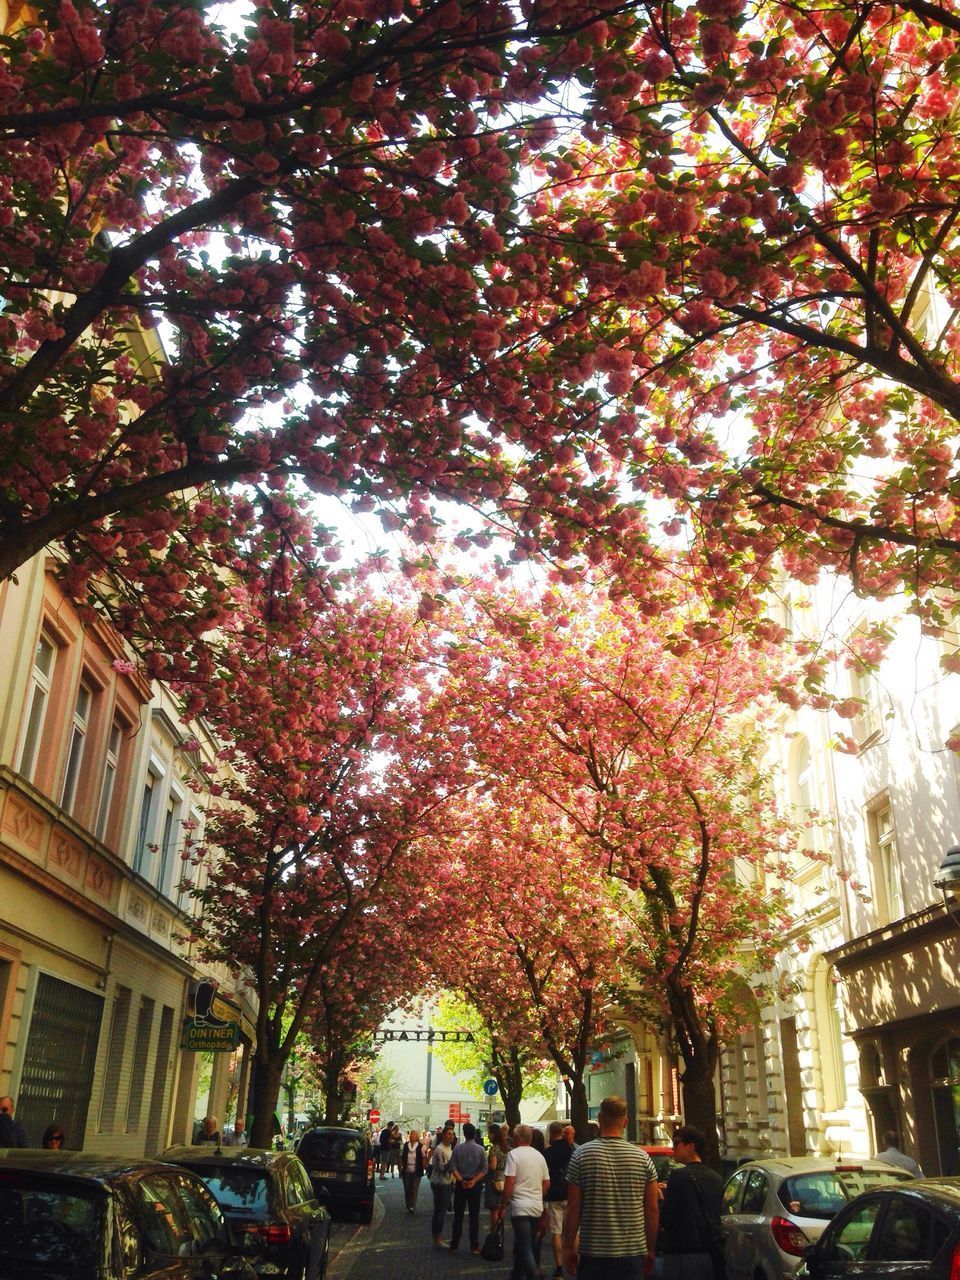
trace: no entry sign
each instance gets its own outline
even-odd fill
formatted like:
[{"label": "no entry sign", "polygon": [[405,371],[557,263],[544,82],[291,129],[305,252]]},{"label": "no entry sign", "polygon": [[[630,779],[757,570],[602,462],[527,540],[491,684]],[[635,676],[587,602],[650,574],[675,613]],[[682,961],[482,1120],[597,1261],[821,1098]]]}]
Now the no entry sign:
[{"label": "no entry sign", "polygon": [[382,1115],[378,1109],[370,1109],[367,1114],[368,1121],[372,1124],[378,1124]]}]

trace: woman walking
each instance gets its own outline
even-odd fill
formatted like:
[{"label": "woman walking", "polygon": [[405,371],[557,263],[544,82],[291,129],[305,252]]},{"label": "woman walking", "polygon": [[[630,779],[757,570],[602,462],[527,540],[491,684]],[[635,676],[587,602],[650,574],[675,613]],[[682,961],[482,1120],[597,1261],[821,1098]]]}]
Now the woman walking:
[{"label": "woman walking", "polygon": [[403,1184],[406,1207],[409,1214],[414,1214],[418,1197],[420,1183],[424,1173],[424,1154],[418,1130],[410,1130],[407,1141],[402,1146],[400,1160],[400,1171]]}]

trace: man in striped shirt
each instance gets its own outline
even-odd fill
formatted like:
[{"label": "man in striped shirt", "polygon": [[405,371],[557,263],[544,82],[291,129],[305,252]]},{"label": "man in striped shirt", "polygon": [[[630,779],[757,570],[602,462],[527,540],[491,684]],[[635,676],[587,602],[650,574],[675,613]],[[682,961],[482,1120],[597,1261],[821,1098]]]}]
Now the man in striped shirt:
[{"label": "man in striped shirt", "polygon": [[650,1156],[623,1138],[627,1115],[626,1101],[616,1096],[603,1099],[599,1113],[600,1137],[576,1149],[567,1167],[568,1198],[563,1230],[564,1266],[580,1280],[641,1280],[652,1271],[659,1216],[659,1196],[656,1171]]}]

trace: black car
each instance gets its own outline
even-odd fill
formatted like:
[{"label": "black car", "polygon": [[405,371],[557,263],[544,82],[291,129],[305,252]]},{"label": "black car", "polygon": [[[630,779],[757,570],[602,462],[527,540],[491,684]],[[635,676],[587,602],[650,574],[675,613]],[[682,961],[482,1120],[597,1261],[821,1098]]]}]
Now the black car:
[{"label": "black car", "polygon": [[159,1158],[189,1170],[201,1178],[223,1211],[234,1245],[248,1257],[258,1276],[283,1276],[285,1280],[322,1280],[326,1273],[329,1245],[330,1213],[317,1202],[308,1173],[299,1159],[291,1153],[238,1147],[223,1149],[209,1145],[172,1147],[164,1151]]},{"label": "black car", "polygon": [[912,1181],[865,1192],[838,1212],[817,1243],[807,1248],[799,1275],[814,1280],[898,1280],[909,1277],[913,1280],[955,1280],[960,1274],[960,1177]]},{"label": "black car", "polygon": [[230,1244],[220,1209],[202,1182],[189,1172],[155,1162],[133,1161],[69,1153],[8,1149],[0,1155],[0,1280],[165,1280],[255,1280],[254,1271]]},{"label": "black car", "polygon": [[375,1191],[375,1170],[371,1141],[365,1133],[356,1128],[322,1126],[305,1131],[298,1144],[296,1153],[306,1168],[318,1198],[327,1205],[335,1216],[358,1213],[362,1223],[369,1224],[373,1215]]}]

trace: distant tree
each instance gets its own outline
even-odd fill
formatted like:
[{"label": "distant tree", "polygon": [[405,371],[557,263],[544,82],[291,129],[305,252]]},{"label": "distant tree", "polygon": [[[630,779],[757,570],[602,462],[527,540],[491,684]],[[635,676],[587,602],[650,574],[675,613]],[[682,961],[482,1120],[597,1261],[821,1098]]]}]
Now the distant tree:
[{"label": "distant tree", "polygon": [[[564,961],[585,988],[589,978],[610,989],[609,964],[592,959],[616,947],[622,998],[670,1032],[680,1053],[685,1115],[709,1135],[712,1158],[717,1158],[715,1080],[720,1045],[746,965],[762,970],[778,947],[785,914],[781,895],[765,885],[766,871],[778,872],[790,833],[775,812],[767,783],[756,767],[769,689],[778,672],[742,641],[715,634],[698,605],[653,614],[632,603],[572,589],[527,600],[506,589],[470,601],[452,657],[446,698],[469,715],[475,731],[470,745],[494,802],[492,816],[461,861],[475,861],[505,891],[503,924],[535,1003],[541,983],[554,982],[553,955],[565,945]],[[550,1048],[551,1027],[587,1027],[587,1011],[578,1007],[544,1020],[543,1037],[558,1067],[575,1084],[582,1059]],[[592,920],[608,933],[580,951],[575,941]],[[543,918],[557,940],[529,936],[528,917]],[[555,869],[566,847],[565,866],[578,865],[582,888]]]},{"label": "distant tree", "polygon": [[528,1043],[516,1035],[516,1019],[510,1016],[511,1011],[497,1006],[496,992],[484,992],[487,998],[481,1000],[484,1011],[468,1000],[445,991],[439,997],[434,1015],[434,1025],[441,1029],[455,1030],[465,1028],[473,1034],[473,1043],[445,1041],[435,1045],[433,1050],[448,1071],[459,1078],[462,1085],[477,1097],[481,1097],[483,1082],[489,1078],[496,1080],[507,1123],[512,1127],[521,1121],[520,1103],[524,1097],[548,1100],[556,1096],[556,1070],[545,1058],[543,1048],[535,1032]]}]

